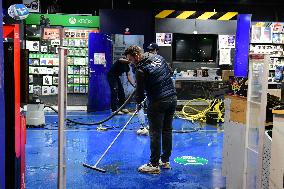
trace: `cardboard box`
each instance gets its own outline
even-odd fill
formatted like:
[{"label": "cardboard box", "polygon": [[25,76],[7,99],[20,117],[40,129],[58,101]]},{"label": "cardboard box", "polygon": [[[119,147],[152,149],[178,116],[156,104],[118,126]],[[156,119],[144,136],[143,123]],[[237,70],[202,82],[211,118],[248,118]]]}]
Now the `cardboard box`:
[{"label": "cardboard box", "polygon": [[228,97],[231,101],[230,108],[230,121],[241,123],[245,124],[246,123],[246,119],[247,103],[247,98],[243,97],[235,96],[226,96],[227,99]]},{"label": "cardboard box", "polygon": [[222,80],[225,81],[229,81],[229,77],[234,76],[234,70],[222,70]]}]

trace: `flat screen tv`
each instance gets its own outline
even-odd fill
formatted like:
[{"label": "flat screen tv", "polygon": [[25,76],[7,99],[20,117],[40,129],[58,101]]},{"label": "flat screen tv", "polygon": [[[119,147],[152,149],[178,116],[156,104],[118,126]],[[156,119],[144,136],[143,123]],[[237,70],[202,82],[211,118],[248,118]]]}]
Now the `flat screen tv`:
[{"label": "flat screen tv", "polygon": [[217,50],[217,43],[218,35],[210,34],[182,34],[174,33],[173,36],[173,46],[172,51],[173,57],[173,61],[192,62],[213,62],[216,60]]}]

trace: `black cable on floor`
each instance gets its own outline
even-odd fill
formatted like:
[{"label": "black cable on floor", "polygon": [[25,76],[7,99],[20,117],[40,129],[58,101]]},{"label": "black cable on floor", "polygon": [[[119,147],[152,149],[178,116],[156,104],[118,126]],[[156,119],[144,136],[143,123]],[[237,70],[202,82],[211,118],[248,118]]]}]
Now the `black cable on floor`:
[{"label": "black cable on floor", "polygon": [[[127,103],[129,103],[132,97],[134,96],[135,92],[134,90],[124,103],[124,104],[120,107],[107,118],[101,121],[97,122],[89,123],[85,123],[72,120],[68,118],[66,118],[66,120],[77,125],[101,125],[101,124],[106,122],[112,118],[116,115],[117,115],[119,111],[120,111],[125,107]],[[58,111],[50,105],[45,105],[45,107],[47,107],[51,109],[55,112],[58,113]]]}]

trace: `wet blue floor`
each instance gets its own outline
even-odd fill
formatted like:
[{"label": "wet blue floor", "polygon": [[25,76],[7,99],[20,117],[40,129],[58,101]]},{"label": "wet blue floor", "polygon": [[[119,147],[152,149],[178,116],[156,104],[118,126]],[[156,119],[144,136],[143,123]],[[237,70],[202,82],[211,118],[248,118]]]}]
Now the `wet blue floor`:
[{"label": "wet blue floor", "polygon": [[[99,157],[119,132],[119,127],[123,126],[129,118],[129,115],[117,116],[113,119],[107,122],[105,125],[114,129],[106,131],[97,131],[95,126],[87,126],[69,125],[66,132],[67,189],[114,188],[177,188],[202,189],[225,188],[225,178],[221,176],[222,152],[223,133],[216,130],[216,127],[208,126],[196,132],[180,133],[180,131],[191,131],[196,130],[199,126],[180,119],[174,121],[174,126],[173,147],[171,163],[173,170],[162,170],[161,175],[151,175],[141,174],[137,172],[137,167],[147,162],[149,158],[149,138],[144,136],[137,136],[136,131],[139,127],[137,118],[134,119],[127,129],[119,138],[99,166],[107,170],[107,173],[102,173],[83,167],[82,163],[94,164]],[[26,184],[27,188],[34,189],[40,188],[49,189],[55,189],[57,185],[57,117],[54,113],[46,115],[46,127],[42,129],[27,129],[26,158]],[[69,118],[84,122],[97,121],[107,117],[109,113],[93,114],[88,114],[84,112],[69,112]],[[208,164],[204,165],[181,165],[173,161],[175,157],[188,156],[201,157],[208,160]]]}]

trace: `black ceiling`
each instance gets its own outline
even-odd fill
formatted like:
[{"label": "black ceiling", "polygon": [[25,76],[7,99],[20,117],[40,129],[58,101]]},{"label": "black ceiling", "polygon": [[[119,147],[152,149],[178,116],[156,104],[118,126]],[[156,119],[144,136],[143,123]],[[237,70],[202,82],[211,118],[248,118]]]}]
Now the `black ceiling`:
[{"label": "black ceiling", "polygon": [[[134,9],[159,10],[165,9],[186,10],[214,11],[214,9],[217,11],[236,11],[246,13],[260,13],[265,14],[266,11],[277,11],[281,12],[284,8],[284,0],[80,0],[41,0],[42,13],[45,13],[50,6],[54,5],[63,13],[82,13],[97,14],[99,9]],[[22,0],[3,0],[3,6],[7,8],[9,5],[22,2]]]}]

